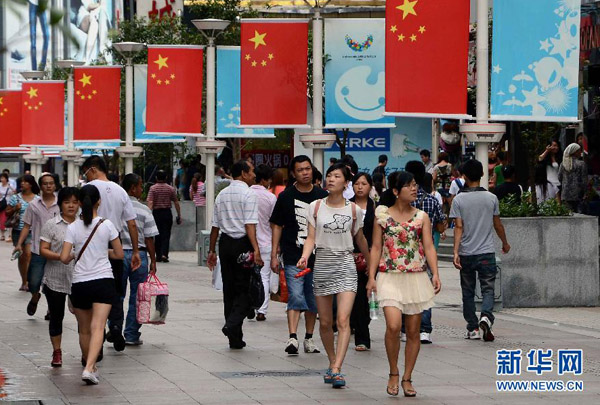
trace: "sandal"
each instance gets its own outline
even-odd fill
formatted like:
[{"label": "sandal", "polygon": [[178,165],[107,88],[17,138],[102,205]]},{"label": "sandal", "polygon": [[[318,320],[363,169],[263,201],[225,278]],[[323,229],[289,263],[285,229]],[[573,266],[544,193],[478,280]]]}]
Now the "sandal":
[{"label": "sandal", "polygon": [[332,387],[335,388],[341,388],[345,386],[346,382],[343,374],[339,373],[332,373]]},{"label": "sandal", "polygon": [[[414,389],[406,390],[402,387],[404,394],[405,397],[414,397],[418,394],[417,393]],[[412,383],[412,380],[410,379],[402,379],[401,382],[402,386],[405,382]]]},{"label": "sandal", "polygon": [[329,384],[333,383],[333,376],[332,369],[330,368],[328,368],[323,378],[324,378],[324,382],[325,384]]},{"label": "sandal", "polygon": [[[395,396],[397,396],[399,393],[399,387],[398,385],[394,386],[391,386],[391,387],[388,385],[386,390],[388,395]],[[398,376],[400,375],[397,373],[391,373],[390,372],[389,377]]]},{"label": "sandal", "polygon": [[356,345],[355,350],[359,352],[369,351],[370,350],[367,346],[363,344],[358,344],[360,345]]}]

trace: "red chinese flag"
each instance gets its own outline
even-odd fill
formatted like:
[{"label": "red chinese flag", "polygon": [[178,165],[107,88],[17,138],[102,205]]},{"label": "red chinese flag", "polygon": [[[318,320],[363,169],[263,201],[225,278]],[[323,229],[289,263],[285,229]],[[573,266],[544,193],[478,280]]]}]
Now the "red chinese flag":
[{"label": "red chinese flag", "polygon": [[203,93],[203,47],[195,46],[157,46],[148,46],[147,104],[146,109],[146,131],[149,133],[165,135],[176,135],[180,134],[202,136],[202,128],[201,113]]},{"label": "red chinese flag", "polygon": [[78,67],[74,69],[74,141],[120,141],[120,112],[121,66],[100,66],[98,67]]},{"label": "red chinese flag", "polygon": [[21,143],[21,90],[0,90],[0,148],[17,148]]},{"label": "red chinese flag", "polygon": [[468,48],[470,0],[387,0],[386,5],[386,99],[385,112],[394,115],[445,117],[458,117],[466,115],[467,101]]},{"label": "red chinese flag", "polygon": [[307,126],[307,63],[308,41],[308,22],[295,20],[286,21],[261,19],[241,21],[241,125],[265,127],[283,126],[288,127]]},{"label": "red chinese flag", "polygon": [[22,144],[29,146],[64,146],[65,128],[65,85],[64,81],[29,81],[23,83],[21,96],[22,126]]}]

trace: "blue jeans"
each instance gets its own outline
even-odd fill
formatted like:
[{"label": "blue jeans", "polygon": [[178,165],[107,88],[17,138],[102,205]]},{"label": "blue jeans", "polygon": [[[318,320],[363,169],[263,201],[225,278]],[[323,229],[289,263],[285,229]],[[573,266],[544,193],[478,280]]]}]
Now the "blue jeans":
[{"label": "blue jeans", "polygon": [[[50,30],[47,18],[47,12],[45,11],[37,13],[39,10],[37,5],[29,3],[29,13],[30,35],[32,70],[44,70],[45,68],[48,51],[50,34]],[[41,62],[39,66],[37,64],[37,49],[36,45],[37,33],[37,19],[39,19],[43,36],[43,44]]]},{"label": "blue jeans", "polygon": [[44,270],[46,262],[45,258],[37,254],[32,253],[27,276],[29,292],[34,293],[39,293],[41,285],[44,274]]},{"label": "blue jeans", "polygon": [[[122,290],[125,295],[128,279],[130,286],[129,304],[125,322],[124,336],[126,341],[131,342],[139,340],[141,334],[139,331],[142,325],[137,322],[136,315],[136,302],[137,292],[139,284],[145,282],[148,276],[148,257],[146,251],[140,251],[141,265],[136,271],[131,271],[132,250],[126,249],[128,250],[124,250],[124,261],[123,265],[124,269],[122,279]],[[121,302],[123,302],[125,297],[121,296]]]},{"label": "blue jeans", "polygon": [[494,286],[497,272],[497,268],[494,253],[467,256],[460,256],[460,260],[462,268],[460,272],[463,306],[463,314],[464,318],[467,322],[467,329],[471,331],[478,328],[478,321],[474,299],[476,283],[476,277],[478,276],[481,288],[482,297],[481,316],[486,316],[493,325],[494,319],[493,313],[494,301]]},{"label": "blue jeans", "polygon": [[288,298],[287,309],[290,310],[305,311],[317,313],[316,299],[315,298],[313,288],[313,273],[312,271],[304,276],[296,279],[295,276],[301,270],[294,266],[285,264],[284,269],[288,292]]}]

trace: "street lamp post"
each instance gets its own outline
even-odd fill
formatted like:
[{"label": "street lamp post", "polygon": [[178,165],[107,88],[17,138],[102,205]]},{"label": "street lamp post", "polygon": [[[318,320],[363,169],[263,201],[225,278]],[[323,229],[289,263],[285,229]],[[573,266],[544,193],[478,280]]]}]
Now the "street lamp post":
[{"label": "street lamp post", "polygon": [[230,22],[225,20],[211,19],[204,19],[202,20],[191,20],[194,25],[205,37],[208,41],[208,45],[206,49],[207,65],[206,72],[206,112],[207,116],[206,123],[206,138],[198,141],[196,144],[200,153],[206,154],[206,206],[205,229],[210,229],[214,207],[215,184],[214,177],[215,161],[216,155],[226,146],[225,142],[215,140],[215,120],[216,116],[215,105],[215,71],[216,67],[215,48],[215,40],[228,26]]},{"label": "street lamp post", "polygon": [[313,99],[312,108],[313,112],[312,133],[300,135],[300,140],[306,148],[313,148],[313,164],[319,171],[323,172],[324,168],[324,149],[330,148],[336,138],[334,134],[327,134],[323,133],[323,104],[322,102],[323,94],[323,20],[321,17],[321,9],[328,4],[330,0],[320,4],[319,0],[315,0],[315,5],[314,9],[308,0],[303,0],[307,5],[312,8],[313,12],[312,30],[313,42],[312,56],[313,62],[313,69],[312,73],[313,81]]},{"label": "street lamp post", "polygon": [[67,137],[67,150],[61,152],[61,156],[67,163],[67,179],[66,184],[70,186],[75,186],[78,178],[75,168],[74,160],[80,157],[82,153],[81,151],[74,148],[74,91],[73,68],[84,64],[84,61],[68,60],[59,60],[54,63],[60,68],[68,70],[67,89],[67,106],[68,110],[67,119],[68,124]]},{"label": "street lamp post", "polygon": [[120,156],[125,158],[125,174],[133,173],[133,159],[139,156],[143,150],[140,146],[133,146],[133,105],[134,101],[133,96],[133,64],[132,60],[134,56],[145,48],[145,44],[132,42],[112,43],[113,48],[126,59],[125,72],[126,70],[126,129],[125,146],[116,149]]},{"label": "street lamp post", "polygon": [[481,162],[484,168],[481,180],[481,186],[487,188],[489,177],[487,168],[488,154],[488,147],[489,143],[500,141],[506,129],[505,124],[491,123],[488,122],[489,114],[489,97],[488,93],[489,67],[488,45],[489,37],[488,14],[489,4],[488,0],[480,0],[477,4],[477,32],[476,51],[477,59],[476,63],[477,73],[476,106],[476,123],[460,124],[460,132],[465,133],[468,141],[475,142],[476,148],[476,159]]},{"label": "street lamp post", "polygon": [[[37,146],[30,146],[30,153],[23,156],[24,161],[31,164],[31,174],[37,179],[41,174],[41,167],[47,160],[39,150]],[[29,80],[38,80],[44,78],[45,72],[43,71],[24,71],[20,73],[24,79]]]}]

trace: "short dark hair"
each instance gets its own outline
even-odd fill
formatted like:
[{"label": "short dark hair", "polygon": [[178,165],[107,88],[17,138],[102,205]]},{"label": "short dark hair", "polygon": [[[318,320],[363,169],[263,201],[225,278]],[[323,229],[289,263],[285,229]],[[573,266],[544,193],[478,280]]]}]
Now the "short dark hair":
[{"label": "short dark hair", "polygon": [[7,178],[6,179],[8,182],[9,178],[9,177],[7,173],[3,172],[2,173],[0,176],[1,177]]},{"label": "short dark hair", "polygon": [[242,172],[246,172],[246,173],[250,171],[250,165],[246,159],[242,159],[233,164],[231,168],[231,176],[234,178],[240,177],[242,174]]},{"label": "short dark hair", "polygon": [[166,181],[167,179],[167,175],[166,171],[162,170],[158,170],[156,173],[156,180],[159,181]]},{"label": "short dark hair", "polygon": [[350,171],[344,163],[336,163],[328,168],[327,173],[326,171],[326,176],[330,174],[332,172],[336,170],[340,170],[342,173],[346,181],[350,181],[352,177]]},{"label": "short dark hair", "polygon": [[291,160],[289,168],[290,168],[290,172],[294,172],[295,167],[296,163],[298,163],[309,162],[312,166],[312,162],[311,160],[308,156],[304,155],[300,155],[296,156]]},{"label": "short dark hair", "polygon": [[378,161],[379,163],[383,163],[388,161],[388,159],[387,155],[383,154],[381,154],[380,156],[379,154]]},{"label": "short dark hair", "polygon": [[259,164],[255,169],[256,177],[255,181],[258,185],[262,180],[268,180],[272,178],[273,176],[273,170],[270,166],[263,164]]},{"label": "short dark hair", "polygon": [[422,156],[429,157],[431,156],[430,151],[426,149],[424,149],[420,151],[420,155]]},{"label": "short dark hair", "polygon": [[130,191],[132,187],[137,185],[141,179],[141,176],[138,175],[134,173],[130,173],[126,175],[125,175],[122,182],[122,187],[126,192]]},{"label": "short dark hair", "polygon": [[57,200],[57,204],[60,210],[60,208],[62,203],[66,200],[73,196],[79,201],[80,199],[80,192],[78,188],[74,187],[63,187],[58,193]]},{"label": "short dark hair", "polygon": [[398,175],[395,183],[391,188],[395,189],[399,192],[400,192],[402,188],[407,186],[408,185],[414,180],[414,176],[412,173],[405,171],[400,171]]},{"label": "short dark hair", "polygon": [[338,159],[334,157],[331,157],[329,160],[330,163],[334,164],[338,162]]},{"label": "short dark hair", "polygon": [[429,173],[425,173],[423,177],[423,184],[420,185],[426,193],[431,194],[433,190],[433,184],[432,186],[433,176]]},{"label": "short dark hair", "polygon": [[1,172],[6,173],[10,173],[10,170],[7,168],[6,168]]},{"label": "short dark hair", "polygon": [[314,185],[317,181],[321,181],[322,183],[323,177],[323,176],[321,172],[313,165],[312,169],[313,171],[313,183]]},{"label": "short dark hair", "polygon": [[365,172],[360,172],[356,174],[355,174],[353,178],[352,179],[352,183],[355,184],[361,177],[365,177],[365,179],[370,186],[373,187],[373,181],[372,176]]},{"label": "short dark hair", "polygon": [[498,151],[496,155],[498,160],[504,161],[506,157],[506,156],[505,152],[501,151]]},{"label": "short dark hair", "polygon": [[502,173],[505,179],[509,179],[515,175],[516,171],[515,167],[512,165],[504,165],[502,168]]},{"label": "short dark hair", "polygon": [[420,161],[413,160],[408,162],[405,167],[405,171],[409,172],[409,173],[413,174],[415,180],[419,186],[423,187],[424,181],[424,176],[426,172],[424,164]]},{"label": "short dark hair", "polygon": [[351,174],[353,175],[358,172],[358,166],[354,159],[351,155],[345,155],[343,158],[341,163],[342,163],[347,166],[349,166]]},{"label": "short dark hair", "polygon": [[478,160],[472,159],[465,162],[462,166],[463,173],[467,178],[467,179],[473,182],[479,181],[483,175],[483,165]]},{"label": "short dark hair", "polygon": [[82,166],[82,169],[84,173],[92,167],[94,167],[100,171],[104,173],[107,173],[107,168],[104,159],[97,155],[92,155],[85,160]]}]

